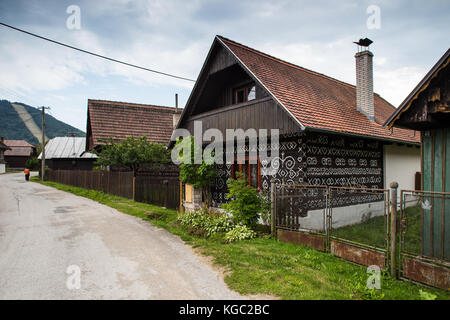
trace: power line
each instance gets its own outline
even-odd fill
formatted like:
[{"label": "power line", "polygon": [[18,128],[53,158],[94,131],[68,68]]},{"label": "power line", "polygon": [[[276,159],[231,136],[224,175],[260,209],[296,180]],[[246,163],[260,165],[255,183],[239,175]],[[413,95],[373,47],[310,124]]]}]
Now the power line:
[{"label": "power line", "polygon": [[0,25],[7,27],[26,34],[42,39],[68,48],[82,52],[88,54],[101,58],[118,63],[132,67],[151,72],[163,75],[182,80],[188,81],[195,82],[195,80],[175,75],[155,70],[143,67],[122,61],[108,57],[95,53],[82,49],[51,39],[39,35],[22,29],[17,28],[7,24],[0,22]]}]

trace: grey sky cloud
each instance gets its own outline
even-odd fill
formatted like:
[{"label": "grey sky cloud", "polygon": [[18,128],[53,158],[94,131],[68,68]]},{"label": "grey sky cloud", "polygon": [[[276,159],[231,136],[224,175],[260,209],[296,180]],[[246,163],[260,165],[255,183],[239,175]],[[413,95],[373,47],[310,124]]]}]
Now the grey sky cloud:
[{"label": "grey sky cloud", "polygon": [[[375,90],[396,107],[449,46],[448,35],[450,28],[450,4],[447,0],[417,1],[396,0],[292,1],[241,0],[221,1],[199,0],[187,1],[175,0],[147,1],[141,0],[81,1],[69,0],[47,1],[2,0],[0,4],[0,21],[44,35],[51,38],[143,66],[196,79],[214,37],[218,34],[286,60],[350,83],[354,83],[354,54],[356,49],[352,42],[366,36],[375,41],[371,48],[375,56]],[[55,116],[85,131],[87,98],[97,98],[173,106],[174,94],[179,92],[181,104],[186,103],[192,84],[121,66],[76,52],[0,27],[0,67],[3,71],[0,80],[0,97],[36,105],[51,104]],[[81,7],[81,30],[66,29],[67,7],[73,4]],[[378,5],[381,11],[381,29],[367,30],[366,22],[368,15],[365,11],[369,5]]]}]

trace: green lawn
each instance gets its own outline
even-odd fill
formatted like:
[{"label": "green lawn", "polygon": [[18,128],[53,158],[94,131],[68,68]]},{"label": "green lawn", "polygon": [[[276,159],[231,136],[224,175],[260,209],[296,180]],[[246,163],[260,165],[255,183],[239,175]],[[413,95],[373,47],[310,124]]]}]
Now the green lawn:
[{"label": "green lawn", "polygon": [[[378,216],[370,219],[364,223],[356,224],[335,229],[334,228],[331,235],[348,240],[354,241],[369,245],[385,248],[385,218],[382,216]],[[403,249],[408,251],[408,253],[419,254],[421,241],[420,232],[421,221],[420,220],[420,207],[417,206],[406,208],[407,228],[404,236]]]},{"label": "green lawn", "polygon": [[[65,191],[89,198],[114,208],[122,212],[139,217],[180,236],[185,242],[196,248],[205,255],[213,257],[214,263],[220,266],[226,270],[225,281],[230,288],[242,294],[265,294],[274,296],[284,299],[421,299],[420,290],[435,295],[437,299],[450,299],[450,292],[442,290],[422,287],[411,283],[393,279],[384,273],[381,282],[381,290],[366,290],[367,273],[365,267],[354,265],[328,254],[294,244],[284,243],[263,234],[258,238],[230,244],[226,244],[220,239],[211,239],[199,238],[191,235],[176,222],[177,212],[148,204],[134,202],[131,200],[110,195],[101,192],[63,185],[51,182],[44,182],[44,184]],[[38,181],[35,177],[31,181]]]}]

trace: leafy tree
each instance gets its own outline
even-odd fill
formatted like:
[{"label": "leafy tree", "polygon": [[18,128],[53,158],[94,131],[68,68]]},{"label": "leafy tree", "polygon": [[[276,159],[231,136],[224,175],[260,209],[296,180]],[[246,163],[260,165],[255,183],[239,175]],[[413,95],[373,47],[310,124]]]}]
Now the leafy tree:
[{"label": "leafy tree", "polygon": [[163,145],[148,141],[146,137],[142,136],[137,138],[129,137],[119,142],[115,142],[111,137],[108,141],[102,148],[101,152],[96,152],[98,156],[96,163],[99,166],[110,166],[124,168],[133,171],[135,177],[138,170],[159,170],[165,164],[170,163],[170,155],[168,150]]},{"label": "leafy tree", "polygon": [[252,228],[256,226],[260,212],[266,209],[263,201],[263,197],[261,197],[256,188],[249,186],[247,180],[243,178],[241,174],[237,172],[237,179],[228,179],[227,184],[229,191],[225,198],[231,201],[222,205],[222,208],[231,213],[233,218],[233,222],[237,224],[241,223]]},{"label": "leafy tree", "polygon": [[[178,140],[175,147],[178,149],[178,160],[181,162],[180,167],[180,180],[186,183],[191,184],[196,188],[200,188],[204,197],[206,200],[206,206],[209,207],[211,199],[211,195],[210,188],[217,175],[214,164],[211,162],[205,162],[204,158],[200,164],[194,164],[194,154],[202,151],[201,146],[197,146],[194,141],[194,137],[190,136],[182,140]],[[184,153],[187,149],[191,153]]]}]

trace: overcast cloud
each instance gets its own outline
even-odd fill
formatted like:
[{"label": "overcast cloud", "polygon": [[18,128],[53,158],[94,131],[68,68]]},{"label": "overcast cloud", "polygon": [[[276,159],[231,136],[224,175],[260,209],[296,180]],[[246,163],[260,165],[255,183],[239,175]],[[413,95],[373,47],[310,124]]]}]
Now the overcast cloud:
[{"label": "overcast cloud", "polygon": [[[34,1],[0,0],[0,21],[63,42],[138,65],[190,78],[196,79],[215,35],[219,34],[285,60],[353,84],[355,83],[354,56],[357,47],[351,42],[367,36],[373,40],[375,91],[395,106],[399,104],[438,59],[449,48],[450,4],[449,0],[421,1],[392,0],[388,1],[264,1],[208,1],[204,0],[182,1],[135,1],[125,0],[101,1]],[[174,79],[127,67],[58,46],[0,26],[0,98],[23,102],[34,106],[49,105],[55,117],[85,131],[87,99],[103,99],[174,106],[174,93],[179,93],[182,106],[188,98],[193,83]],[[67,9],[72,4],[81,8],[81,30],[71,30],[66,27]],[[366,23],[369,16],[366,11],[370,5],[379,6],[381,15],[381,28],[368,30]]]}]

